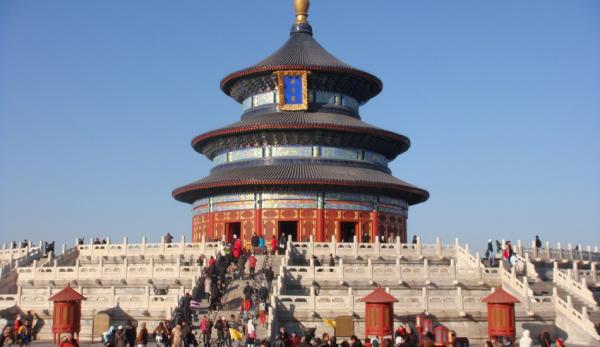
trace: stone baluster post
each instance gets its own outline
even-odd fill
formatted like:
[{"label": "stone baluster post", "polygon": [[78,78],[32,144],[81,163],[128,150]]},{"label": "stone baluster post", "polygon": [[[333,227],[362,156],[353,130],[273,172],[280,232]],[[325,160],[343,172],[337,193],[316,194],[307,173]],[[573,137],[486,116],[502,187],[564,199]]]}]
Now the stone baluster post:
[{"label": "stone baluster post", "polygon": [[458,285],[459,282],[457,276],[457,269],[456,265],[455,260],[456,259],[452,258],[450,260],[450,272],[452,277],[452,281],[454,285]]},{"label": "stone baluster post", "polygon": [[535,259],[539,258],[538,257],[538,250],[535,239],[534,241],[533,239],[531,242],[532,257]]},{"label": "stone baluster post", "polygon": [[311,317],[315,315],[316,311],[316,302],[315,287],[311,285],[309,289],[310,290],[309,295],[310,304],[311,310]]},{"label": "stone baluster post", "polygon": [[374,278],[372,261],[371,258],[368,258],[367,265],[367,269],[369,281],[369,283],[371,286],[374,282]]},{"label": "stone baluster post", "polygon": [[102,256],[97,259],[99,259],[98,266],[98,270],[97,270],[100,277],[100,279],[102,279],[104,274],[103,267],[104,259]]},{"label": "stone baluster post", "polygon": [[522,242],[520,239],[518,240],[517,241],[515,253],[523,257],[524,252],[523,249]]},{"label": "stone baluster post", "polygon": [[460,247],[459,238],[455,238],[454,248],[455,248],[455,256],[458,260],[459,254],[459,249]]},{"label": "stone baluster post", "polygon": [[592,280],[595,284],[596,283],[598,282],[597,269],[597,263],[595,262],[591,262],[591,272]]},{"label": "stone baluster post", "polygon": [[144,288],[144,297],[145,309],[148,310],[150,309],[150,289],[148,285],[147,284]]},{"label": "stone baluster post", "polygon": [[63,257],[66,253],[66,245],[64,242],[61,246],[61,254]]},{"label": "stone baluster post", "polygon": [[422,242],[420,237],[418,236],[417,238],[417,242],[416,247],[417,255],[421,258],[423,257],[422,250]]},{"label": "stone baluster post", "polygon": [[532,299],[529,292],[529,286],[526,275],[525,277],[524,275],[523,277],[524,295],[527,313],[528,316],[532,316],[535,314],[534,313],[531,306],[531,301]]},{"label": "stone baluster post", "polygon": [[429,311],[428,308],[428,300],[427,287],[422,287],[422,294],[423,312],[425,312],[427,315]]},{"label": "stone baluster post", "polygon": [[568,259],[569,259],[573,261],[574,259],[574,255],[573,248],[571,243],[568,243]]},{"label": "stone baluster post", "polygon": [[333,255],[334,256],[338,255],[337,254],[336,240],[335,235],[332,235],[331,237],[330,248]]},{"label": "stone baluster post", "polygon": [[111,243],[111,238],[109,237],[106,238],[107,242],[107,245],[110,245]]},{"label": "stone baluster post", "polygon": [[545,255],[546,259],[551,259],[550,243],[551,242],[547,241],[545,243]]},{"label": "stone baluster post", "polygon": [[579,274],[578,263],[573,261],[572,272],[569,277],[571,279],[576,280],[574,281],[579,281]]},{"label": "stone baluster post", "polygon": [[381,245],[378,235],[375,239],[374,243],[376,251],[376,255],[379,259],[381,252]]},{"label": "stone baluster post", "polygon": [[79,280],[80,278],[80,260],[78,257],[75,261],[75,272],[76,280]]},{"label": "stone baluster post", "polygon": [[436,255],[438,258],[442,258],[442,245],[440,237],[436,237],[435,251]]},{"label": "stone baluster post", "polygon": [[37,273],[36,268],[37,270],[37,266],[38,260],[34,260],[32,263],[32,276],[35,281],[35,278]]},{"label": "stone baluster post", "polygon": [[568,307],[573,308],[573,304],[572,297],[571,295],[567,295],[567,301]]},{"label": "stone baluster post", "polygon": [[482,277],[482,264],[480,254],[478,250],[475,255],[476,261],[476,265],[478,269],[478,274],[477,272],[478,278],[479,279],[483,278]]},{"label": "stone baluster post", "polygon": [[141,255],[145,255],[147,246],[147,240],[146,236],[142,236],[141,243],[141,251],[140,249]]},{"label": "stone baluster post", "polygon": [[123,260],[123,266],[122,264],[123,270],[123,275],[125,280],[127,279],[128,275],[128,259],[126,256]]},{"label": "stone baluster post", "polygon": [[582,306],[582,316],[587,320],[591,319],[589,317],[588,309],[587,306]]},{"label": "stone baluster post", "polygon": [[186,252],[185,242],[186,243],[185,235],[182,235],[181,238],[179,246],[181,254],[187,255]]},{"label": "stone baluster post", "polygon": [[307,253],[308,251],[307,256],[312,256],[313,253],[314,255],[314,236],[311,234],[309,237],[309,243]]},{"label": "stone baluster post", "polygon": [[152,257],[150,257],[150,278],[154,280],[155,272],[155,267],[154,258]]},{"label": "stone baluster post", "polygon": [[559,274],[558,274],[560,270],[559,270],[558,266],[558,262],[555,260],[553,263],[553,283],[557,283]]},{"label": "stone baluster post", "polygon": [[403,278],[403,270],[400,264],[400,258],[396,258],[396,272],[398,275],[398,284],[402,284],[404,283]]},{"label": "stone baluster post", "polygon": [[338,276],[340,283],[342,286],[345,280],[344,277],[344,271],[343,258],[340,258],[338,264]]},{"label": "stone baluster post", "polygon": [[353,245],[352,243],[354,258],[358,260],[359,254],[358,240],[356,235],[354,235],[353,240]]},{"label": "stone baluster post", "polygon": [[557,242],[557,257],[558,259],[562,259],[563,257],[563,253],[562,246],[560,242]]},{"label": "stone baluster post", "polygon": [[431,279],[429,262],[427,258],[424,258],[423,268],[425,283],[425,285],[430,285],[431,283]]},{"label": "stone baluster post", "polygon": [[588,258],[587,260],[591,262],[592,261],[593,261],[591,246],[592,245],[587,245],[586,249],[588,254]]},{"label": "stone baluster post", "polygon": [[457,287],[457,307],[459,314],[459,316],[463,317],[467,315],[466,314],[464,306],[464,302],[463,298],[462,287]]},{"label": "stone baluster post", "polygon": [[348,294],[349,310],[350,308],[349,315],[352,316],[353,316],[355,311],[354,308],[354,300],[353,291],[352,287],[349,287],[348,290]]}]

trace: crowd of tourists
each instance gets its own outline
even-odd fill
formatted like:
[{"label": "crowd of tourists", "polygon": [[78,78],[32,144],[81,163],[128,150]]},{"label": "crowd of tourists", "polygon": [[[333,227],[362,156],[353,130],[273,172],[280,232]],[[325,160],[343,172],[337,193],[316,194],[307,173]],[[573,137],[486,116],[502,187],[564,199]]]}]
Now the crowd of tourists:
[{"label": "crowd of tourists", "polygon": [[23,315],[17,315],[12,324],[5,323],[2,327],[2,334],[0,338],[0,346],[11,345],[27,346],[37,337],[37,333],[41,330],[43,324],[43,320],[39,318],[37,314],[32,314],[32,311],[27,311],[27,313]]}]

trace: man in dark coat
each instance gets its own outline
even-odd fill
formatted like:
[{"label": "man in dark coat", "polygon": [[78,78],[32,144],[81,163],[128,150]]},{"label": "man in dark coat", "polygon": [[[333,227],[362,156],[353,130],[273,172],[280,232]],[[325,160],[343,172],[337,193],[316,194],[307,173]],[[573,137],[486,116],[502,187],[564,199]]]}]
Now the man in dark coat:
[{"label": "man in dark coat", "polygon": [[249,300],[254,292],[254,288],[248,283],[250,282],[246,282],[246,285],[243,290],[243,293],[246,300]]},{"label": "man in dark coat", "polygon": [[271,287],[273,279],[274,279],[274,273],[271,267],[269,266],[265,271],[264,273],[267,284],[267,288],[269,292],[271,291]]}]

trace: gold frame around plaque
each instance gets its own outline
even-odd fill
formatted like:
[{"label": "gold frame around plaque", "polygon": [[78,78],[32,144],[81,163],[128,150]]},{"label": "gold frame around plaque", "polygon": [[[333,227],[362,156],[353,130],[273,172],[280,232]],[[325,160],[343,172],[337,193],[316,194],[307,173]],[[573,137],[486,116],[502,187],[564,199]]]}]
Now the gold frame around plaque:
[{"label": "gold frame around plaque", "polygon": [[[278,79],[277,83],[278,91],[278,105],[280,110],[287,111],[295,111],[308,110],[308,103],[309,99],[308,90],[308,77],[309,71],[303,70],[286,70],[284,71],[277,71],[276,74]],[[302,76],[302,90],[303,102],[300,104],[285,104],[284,85],[284,76]]]}]

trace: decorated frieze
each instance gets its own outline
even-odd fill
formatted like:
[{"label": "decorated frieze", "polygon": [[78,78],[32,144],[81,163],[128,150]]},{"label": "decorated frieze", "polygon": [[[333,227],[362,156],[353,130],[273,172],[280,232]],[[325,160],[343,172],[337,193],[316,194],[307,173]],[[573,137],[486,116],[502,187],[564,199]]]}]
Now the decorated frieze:
[{"label": "decorated frieze", "polygon": [[[331,91],[315,90],[308,90],[308,104],[326,105],[336,107],[344,107],[350,109],[353,113],[358,113],[360,104],[358,100],[346,94]],[[279,94],[277,90],[274,90],[266,92],[260,93],[247,97],[242,103],[242,108],[244,112],[246,112],[258,107],[266,106],[270,105],[275,106],[280,103]]]},{"label": "decorated frieze", "polygon": [[381,167],[387,168],[388,161],[384,155],[375,152],[353,148],[349,148],[325,146],[268,146],[266,147],[257,147],[240,149],[221,153],[214,157],[212,165],[216,167],[228,163],[271,158],[321,158],[329,160],[337,160],[368,163]]}]

